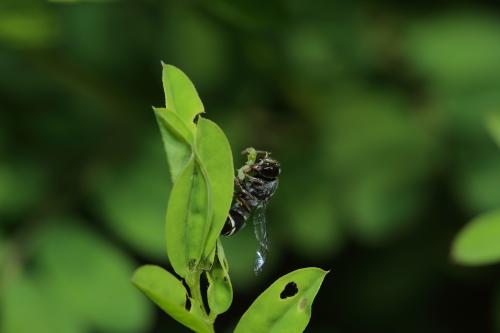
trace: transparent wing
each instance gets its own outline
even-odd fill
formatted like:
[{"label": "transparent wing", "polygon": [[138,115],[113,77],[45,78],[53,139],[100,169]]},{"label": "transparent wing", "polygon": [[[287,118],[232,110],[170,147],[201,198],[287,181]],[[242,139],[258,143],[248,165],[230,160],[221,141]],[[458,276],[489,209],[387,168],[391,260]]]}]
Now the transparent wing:
[{"label": "transparent wing", "polygon": [[253,218],[254,230],[256,238],[258,242],[258,247],[256,251],[256,258],[254,266],[254,271],[256,275],[260,273],[266,261],[269,248],[269,242],[267,232],[267,223],[265,213],[266,207],[265,205],[261,205],[256,208]]}]

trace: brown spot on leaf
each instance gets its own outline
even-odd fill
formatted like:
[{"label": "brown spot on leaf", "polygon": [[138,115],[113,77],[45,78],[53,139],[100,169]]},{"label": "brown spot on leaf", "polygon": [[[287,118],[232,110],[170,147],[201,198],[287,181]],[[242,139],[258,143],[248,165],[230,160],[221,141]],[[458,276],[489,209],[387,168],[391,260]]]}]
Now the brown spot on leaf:
[{"label": "brown spot on leaf", "polygon": [[304,310],[306,308],[307,304],[308,303],[307,298],[303,298],[300,300],[299,307],[300,310]]}]

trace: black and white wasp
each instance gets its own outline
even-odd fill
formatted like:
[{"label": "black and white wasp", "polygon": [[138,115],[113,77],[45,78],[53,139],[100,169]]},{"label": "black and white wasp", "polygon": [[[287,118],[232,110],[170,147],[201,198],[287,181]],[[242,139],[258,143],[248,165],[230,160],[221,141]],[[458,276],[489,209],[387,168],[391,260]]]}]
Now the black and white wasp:
[{"label": "black and white wasp", "polygon": [[270,158],[270,153],[265,151],[260,151],[253,148],[247,148],[241,153],[247,155],[247,163],[237,171],[237,175],[234,180],[235,186],[232,204],[227,219],[223,228],[221,234],[227,236],[231,236],[245,226],[247,221],[253,217],[253,222],[255,235],[258,242],[258,246],[254,268],[256,274],[260,273],[267,258],[269,243],[267,233],[265,211],[268,202],[275,192],[278,186],[278,177],[281,171],[280,164],[277,160]]}]

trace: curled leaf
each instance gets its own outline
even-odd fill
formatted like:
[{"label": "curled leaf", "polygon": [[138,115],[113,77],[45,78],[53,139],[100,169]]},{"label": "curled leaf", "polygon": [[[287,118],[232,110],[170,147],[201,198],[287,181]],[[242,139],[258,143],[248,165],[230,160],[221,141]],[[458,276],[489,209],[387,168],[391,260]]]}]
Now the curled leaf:
[{"label": "curled leaf", "polygon": [[[206,171],[210,186],[210,194],[212,199],[213,211],[213,216],[210,222],[210,227],[204,250],[204,258],[208,258],[215,248],[217,240],[227,218],[230,207],[232,201],[234,185],[233,181],[234,177],[234,171],[231,147],[226,137],[221,129],[213,122],[204,118],[200,118],[198,122],[196,141],[196,149],[199,161],[204,167]],[[210,260],[209,266],[212,264]]]},{"label": "curled leaf", "polygon": [[193,135],[179,117],[176,113],[163,108],[154,108],[155,115],[159,126],[169,167],[172,182],[174,182],[189,160],[192,154]]},{"label": "curled leaf", "polygon": [[233,295],[233,290],[228,271],[228,267],[224,252],[220,240],[217,244],[216,258],[211,270],[206,273],[209,285],[207,291],[207,298],[210,310],[212,312],[218,315],[227,311],[232,303]]},{"label": "curled leaf", "polygon": [[193,271],[197,267],[200,262],[210,226],[212,211],[209,200],[209,187],[205,173],[200,165],[192,158],[188,163],[173,186],[168,205],[166,221],[166,236],[167,252],[170,262],[176,273],[185,278],[189,271]]},{"label": "curled leaf", "polygon": [[179,322],[193,330],[200,333],[214,333],[213,328],[209,323],[205,321],[200,305],[196,301],[189,297],[187,292],[181,281],[180,281],[167,271],[158,266],[150,265],[146,265],[139,268],[134,274],[132,280],[135,285],[166,313]]}]

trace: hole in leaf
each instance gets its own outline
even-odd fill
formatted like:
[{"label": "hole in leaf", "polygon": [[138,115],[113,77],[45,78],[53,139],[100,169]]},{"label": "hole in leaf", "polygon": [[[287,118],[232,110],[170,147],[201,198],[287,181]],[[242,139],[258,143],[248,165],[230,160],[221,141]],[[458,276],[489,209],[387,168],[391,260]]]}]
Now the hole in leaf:
[{"label": "hole in leaf", "polygon": [[285,299],[289,297],[292,297],[298,293],[298,289],[296,283],[294,282],[289,282],[285,287],[281,293],[280,292],[280,297],[281,299]]},{"label": "hole in leaf", "polygon": [[201,274],[200,279],[200,288],[202,296],[203,303],[205,308],[208,312],[209,306],[207,296],[208,286],[209,288],[209,282],[206,275],[207,273],[203,274]]},{"label": "hole in leaf", "polygon": [[185,279],[182,278],[180,279],[187,292],[187,296],[190,298],[191,298],[191,294],[190,289],[185,280]]},{"label": "hole in leaf", "polygon": [[186,309],[188,311],[190,311],[191,307],[191,303],[190,298],[188,294],[186,294],[185,310]]}]

